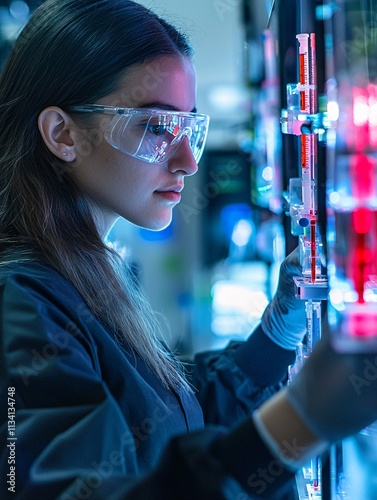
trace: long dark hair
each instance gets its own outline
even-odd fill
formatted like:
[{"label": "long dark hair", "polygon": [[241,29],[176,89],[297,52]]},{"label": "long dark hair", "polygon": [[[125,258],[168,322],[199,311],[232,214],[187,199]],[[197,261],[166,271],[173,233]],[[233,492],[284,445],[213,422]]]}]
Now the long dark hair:
[{"label": "long dark hair", "polygon": [[15,44],[2,72],[0,80],[0,239],[1,261],[9,260],[14,251],[25,260],[36,257],[53,267],[74,284],[94,314],[109,328],[113,330],[120,342],[126,341],[129,347],[138,353],[168,388],[189,387],[183,375],[180,363],[163,348],[158,320],[134,280],[131,273],[113,250],[101,240],[87,200],[69,175],[65,174],[67,164],[55,157],[46,147],[39,133],[37,122],[40,111],[51,105],[65,107],[76,104],[93,103],[117,90],[126,71],[133,65],[153,60],[163,55],[192,56],[191,49],[186,38],[171,25],[143,6],[130,0],[46,0],[33,14]]}]

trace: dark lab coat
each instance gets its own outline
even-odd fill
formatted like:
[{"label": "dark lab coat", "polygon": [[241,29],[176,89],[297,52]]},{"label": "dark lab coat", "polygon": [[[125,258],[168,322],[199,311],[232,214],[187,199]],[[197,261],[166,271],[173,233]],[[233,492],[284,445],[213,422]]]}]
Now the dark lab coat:
[{"label": "dark lab coat", "polygon": [[[282,385],[288,363],[294,359],[294,353],[279,348],[266,337],[259,326],[247,342],[233,343],[225,350],[199,354],[194,359],[190,379],[195,388],[194,393],[167,391],[140,358],[119,342],[92,314],[74,287],[56,271],[37,263],[0,266],[1,441],[0,471],[3,490],[0,498],[20,498],[32,500],[134,498],[140,499],[227,498],[242,500],[249,498],[239,486],[240,481],[253,493],[263,489],[261,485],[250,487],[249,483],[261,478],[256,476],[251,480],[249,465],[244,475],[236,480],[231,470],[237,458],[237,449],[230,463],[210,451],[213,442],[227,438],[228,429],[246,418],[249,428],[245,432],[259,450],[250,448],[250,455],[258,457],[256,465],[274,460],[255,432],[248,415]],[[273,483],[287,482],[283,473]]]}]

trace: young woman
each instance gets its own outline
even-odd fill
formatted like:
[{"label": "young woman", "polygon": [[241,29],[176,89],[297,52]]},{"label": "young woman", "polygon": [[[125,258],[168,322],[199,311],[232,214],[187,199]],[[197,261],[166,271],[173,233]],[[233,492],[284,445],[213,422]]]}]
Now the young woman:
[{"label": "young woman", "polygon": [[[179,360],[166,348],[154,317],[132,273],[106,243],[106,236],[118,217],[154,231],[169,225],[173,208],[179,201],[186,176],[195,174],[205,143],[209,118],[196,112],[196,81],[189,43],[176,29],[142,6],[129,0],[47,0],[36,10],[17,41],[0,77],[0,246],[2,417],[1,477],[4,494],[26,499],[79,498],[240,498],[247,489],[250,495],[273,494],[276,499],[280,488],[288,488],[303,452],[285,459],[279,451],[279,436],[275,436],[277,407],[288,431],[283,438],[300,435],[307,451],[332,437],[307,427],[305,413],[300,406],[302,387],[295,400],[293,388],[268,403],[251,419],[254,410],[284,385],[287,367],[294,359],[295,347],[306,331],[303,304],[294,298],[292,275],[300,272],[295,252],[282,265],[278,290],[249,340],[220,351],[196,355],[189,377]],[[277,477],[262,484],[249,472],[275,460],[282,466]],[[245,419],[232,433],[229,428]]]}]

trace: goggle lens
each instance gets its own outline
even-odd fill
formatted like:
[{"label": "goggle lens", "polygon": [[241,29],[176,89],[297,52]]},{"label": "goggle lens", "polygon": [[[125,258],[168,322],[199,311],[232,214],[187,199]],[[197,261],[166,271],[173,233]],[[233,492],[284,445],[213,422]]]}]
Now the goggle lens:
[{"label": "goggle lens", "polygon": [[114,147],[124,153],[149,163],[160,163],[168,160],[178,148],[184,138],[187,138],[196,163],[198,163],[202,155],[208,131],[209,119],[206,115],[201,115],[193,113],[167,112],[162,112],[154,110],[130,109],[121,114],[116,114],[104,133],[105,139]]}]

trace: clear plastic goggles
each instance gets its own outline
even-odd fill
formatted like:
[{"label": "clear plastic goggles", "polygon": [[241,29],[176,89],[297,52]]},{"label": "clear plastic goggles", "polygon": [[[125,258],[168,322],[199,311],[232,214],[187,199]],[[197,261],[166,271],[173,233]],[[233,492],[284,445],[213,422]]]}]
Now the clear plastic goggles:
[{"label": "clear plastic goggles", "polygon": [[115,115],[104,131],[104,137],[109,144],[120,151],[131,156],[149,163],[161,163],[167,161],[175,152],[186,136],[196,163],[198,163],[202,155],[206,141],[209,123],[208,115],[186,112],[178,112],[144,108],[120,108],[102,105],[88,104],[89,105],[69,106],[68,111],[91,113],[98,113]]}]

